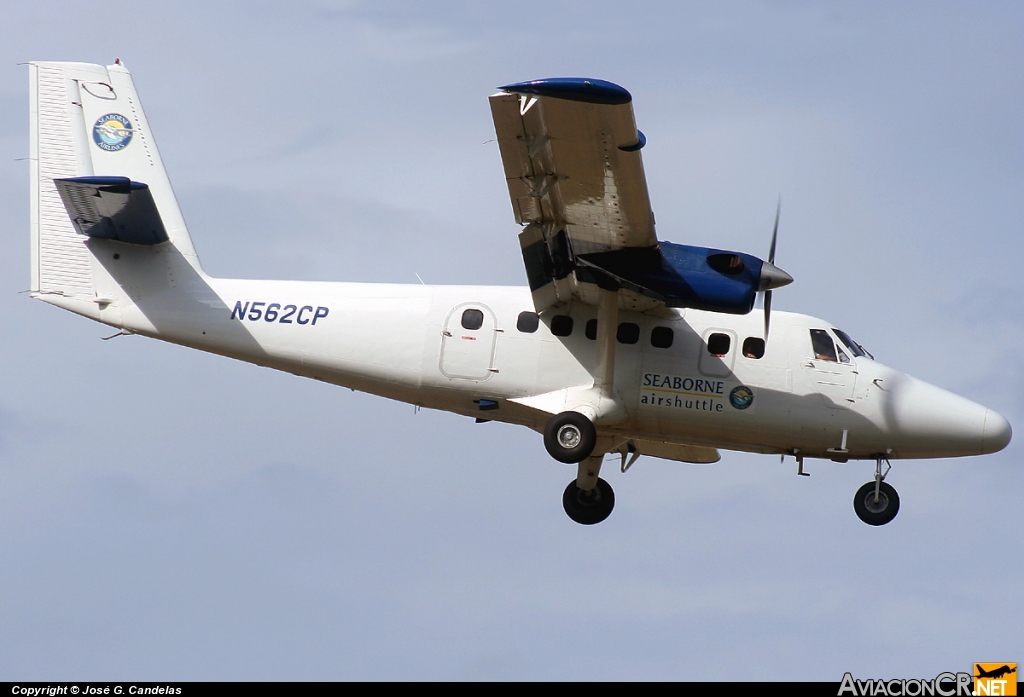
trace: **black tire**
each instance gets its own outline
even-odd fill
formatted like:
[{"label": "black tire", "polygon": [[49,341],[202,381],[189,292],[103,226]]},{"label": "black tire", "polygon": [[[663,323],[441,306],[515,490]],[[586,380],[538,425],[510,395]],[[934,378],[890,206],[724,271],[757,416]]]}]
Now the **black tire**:
[{"label": "black tire", "polygon": [[592,454],[596,443],[596,430],[592,422],[582,414],[570,411],[558,414],[550,419],[545,429],[544,436],[545,447],[550,455],[556,460],[563,463],[570,464],[581,462]]},{"label": "black tire", "polygon": [[880,483],[879,492],[879,500],[875,502],[875,482],[873,481],[862,486],[857,492],[854,499],[854,508],[857,515],[864,523],[874,526],[879,526],[887,524],[895,518],[899,510],[900,502],[898,494],[894,488],[884,481]]},{"label": "black tire", "polygon": [[578,487],[575,480],[569,483],[563,495],[563,506],[568,516],[577,523],[585,525],[591,525],[604,521],[610,514],[614,506],[614,493],[611,487],[605,480],[598,478],[596,487],[587,493]]}]

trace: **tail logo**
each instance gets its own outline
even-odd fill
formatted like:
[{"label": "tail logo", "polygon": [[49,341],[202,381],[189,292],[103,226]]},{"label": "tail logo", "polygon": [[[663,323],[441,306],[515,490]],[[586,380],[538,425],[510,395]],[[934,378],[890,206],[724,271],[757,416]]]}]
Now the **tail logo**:
[{"label": "tail logo", "polygon": [[99,118],[93,128],[93,135],[94,141],[99,148],[109,152],[121,151],[130,143],[134,131],[129,120],[125,117],[116,113],[109,113]]}]

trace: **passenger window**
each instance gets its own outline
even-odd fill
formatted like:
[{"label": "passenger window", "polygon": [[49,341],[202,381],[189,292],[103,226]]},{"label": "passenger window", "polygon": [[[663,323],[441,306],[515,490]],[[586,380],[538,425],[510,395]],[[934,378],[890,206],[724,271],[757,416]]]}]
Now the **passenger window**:
[{"label": "passenger window", "polygon": [[585,328],[585,335],[587,339],[592,340],[596,340],[597,326],[597,319],[591,319],[586,322]]},{"label": "passenger window", "polygon": [[674,336],[674,332],[670,327],[658,326],[652,329],[650,341],[652,346],[658,348],[666,349],[672,347]]},{"label": "passenger window", "polygon": [[834,344],[831,338],[825,330],[815,329],[811,329],[810,332],[815,360],[822,360],[834,362],[838,362]]},{"label": "passenger window", "polygon": [[568,336],[572,333],[574,321],[572,317],[567,315],[556,315],[552,317],[550,326],[552,334],[556,336]]},{"label": "passenger window", "polygon": [[462,315],[461,323],[463,327],[468,330],[477,330],[482,326],[484,318],[483,312],[481,310],[471,308],[464,311]]},{"label": "passenger window", "polygon": [[524,311],[519,314],[516,326],[519,331],[525,333],[533,333],[537,331],[539,324],[539,315],[534,312]]},{"label": "passenger window", "polygon": [[707,346],[709,353],[718,357],[723,357],[729,352],[731,344],[731,339],[729,335],[720,333],[713,333],[708,337]]},{"label": "passenger window", "polygon": [[617,339],[619,343],[626,344],[635,344],[639,341],[640,331],[639,325],[631,322],[624,322],[619,324],[617,331]]},{"label": "passenger window", "polygon": [[742,348],[743,355],[747,358],[754,359],[760,359],[764,356],[765,350],[765,343],[764,339],[756,337],[749,337],[744,340]]}]

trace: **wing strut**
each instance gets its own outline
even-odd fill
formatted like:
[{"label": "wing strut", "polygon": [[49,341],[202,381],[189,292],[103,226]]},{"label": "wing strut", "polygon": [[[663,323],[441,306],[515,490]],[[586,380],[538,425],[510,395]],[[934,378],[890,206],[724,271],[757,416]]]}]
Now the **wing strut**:
[{"label": "wing strut", "polygon": [[[589,403],[578,406],[576,410],[585,415],[593,422],[622,416],[622,405],[618,399],[614,384],[619,292],[617,284],[612,284],[612,290],[601,283],[599,294],[596,341],[597,345],[597,355]],[[599,475],[604,456],[611,444],[599,439],[593,453],[578,463],[576,487],[587,496],[597,496],[600,500]]]},{"label": "wing strut", "polygon": [[600,391],[600,397],[604,399],[615,400],[615,390],[614,386],[616,339],[618,320],[618,290],[612,290],[601,288],[599,298],[596,341],[597,345],[597,358],[594,376],[594,388]]},{"label": "wing strut", "polygon": [[599,286],[596,344],[597,351],[592,385],[578,388],[570,388],[567,392],[564,409],[580,413],[597,426],[614,424],[628,417],[623,402],[615,387],[615,366],[619,302],[619,287],[613,280],[608,279]]}]

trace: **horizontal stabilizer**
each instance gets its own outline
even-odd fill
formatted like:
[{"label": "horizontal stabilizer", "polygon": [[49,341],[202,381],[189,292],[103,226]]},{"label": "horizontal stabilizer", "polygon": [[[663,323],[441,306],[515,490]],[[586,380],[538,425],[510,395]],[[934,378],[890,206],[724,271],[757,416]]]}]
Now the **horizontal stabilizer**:
[{"label": "horizontal stabilizer", "polygon": [[54,182],[70,218],[78,233],[86,236],[142,245],[155,245],[168,241],[168,235],[161,219],[148,185],[125,177],[111,176],[89,176],[55,179]]}]

